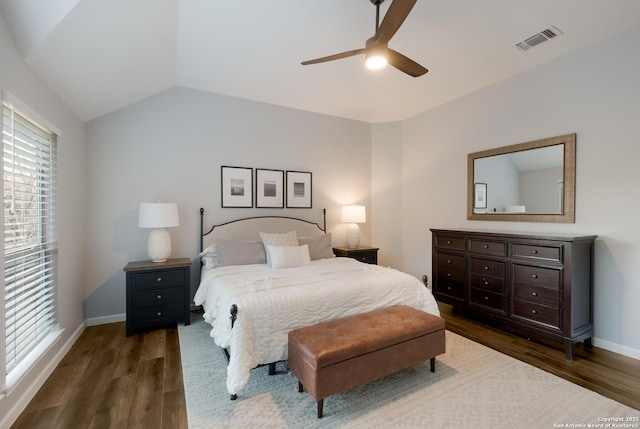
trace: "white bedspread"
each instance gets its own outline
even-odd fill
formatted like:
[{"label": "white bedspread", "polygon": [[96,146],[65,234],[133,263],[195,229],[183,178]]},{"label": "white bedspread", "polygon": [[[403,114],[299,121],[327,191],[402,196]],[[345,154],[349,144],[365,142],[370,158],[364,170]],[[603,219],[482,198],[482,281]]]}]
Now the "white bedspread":
[{"label": "white bedspread", "polygon": [[[415,277],[390,268],[362,263],[350,258],[333,258],[313,261],[309,266],[283,269],[273,269],[266,265],[227,266],[206,270],[194,298],[195,305],[203,305],[205,320],[212,325],[211,335],[217,345],[232,350],[227,372],[227,388],[230,394],[237,394],[248,381],[251,369],[257,365],[288,359],[287,334],[293,329],[394,305],[405,304],[439,316],[439,311],[435,300],[428,289]],[[230,324],[230,308],[233,303],[238,306],[238,315],[232,330]]]}]

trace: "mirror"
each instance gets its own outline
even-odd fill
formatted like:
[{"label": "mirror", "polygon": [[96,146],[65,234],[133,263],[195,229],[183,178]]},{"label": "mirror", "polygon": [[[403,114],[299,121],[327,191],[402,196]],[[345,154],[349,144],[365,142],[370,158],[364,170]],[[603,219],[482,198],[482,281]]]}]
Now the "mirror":
[{"label": "mirror", "polygon": [[521,221],[530,222],[558,222],[573,223],[575,219],[575,134],[569,134],[468,154],[468,183],[467,220],[478,220]]}]

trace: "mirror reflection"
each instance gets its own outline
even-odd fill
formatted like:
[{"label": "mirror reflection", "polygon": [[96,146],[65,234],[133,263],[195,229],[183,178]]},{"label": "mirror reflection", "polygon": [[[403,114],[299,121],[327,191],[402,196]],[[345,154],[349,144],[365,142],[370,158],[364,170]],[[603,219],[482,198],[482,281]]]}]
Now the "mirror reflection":
[{"label": "mirror reflection", "polygon": [[468,154],[467,194],[467,219],[475,220],[542,222],[575,222],[575,134],[567,134]]},{"label": "mirror reflection", "polygon": [[556,214],[562,213],[564,148],[562,144],[547,147],[481,158],[474,160],[474,183],[486,184],[485,187],[475,187],[477,192],[484,188],[486,203],[474,206],[474,213],[523,213]]}]

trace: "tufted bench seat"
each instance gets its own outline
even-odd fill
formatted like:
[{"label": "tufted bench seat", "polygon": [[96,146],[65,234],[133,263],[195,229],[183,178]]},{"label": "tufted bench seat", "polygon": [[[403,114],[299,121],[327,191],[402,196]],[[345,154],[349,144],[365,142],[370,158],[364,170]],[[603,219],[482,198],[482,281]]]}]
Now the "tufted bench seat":
[{"label": "tufted bench seat", "polygon": [[322,417],[324,398],[370,382],[415,365],[424,360],[431,359],[431,372],[435,371],[435,356],[445,353],[445,323],[443,318],[406,306],[395,306],[293,330],[288,334],[289,368],[298,379],[300,393],[305,386],[317,402],[318,419]]}]

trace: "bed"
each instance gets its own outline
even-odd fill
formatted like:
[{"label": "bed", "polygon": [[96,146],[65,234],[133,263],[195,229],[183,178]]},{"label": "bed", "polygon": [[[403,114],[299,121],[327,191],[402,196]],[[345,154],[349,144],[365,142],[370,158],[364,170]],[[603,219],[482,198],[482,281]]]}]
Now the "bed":
[{"label": "bed", "polygon": [[252,368],[270,364],[272,374],[275,362],[287,359],[287,333],[293,329],[386,307],[404,304],[439,316],[436,301],[424,284],[413,276],[390,268],[363,263],[351,258],[334,257],[331,245],[331,233],[326,232],[326,213],[323,209],[323,224],[295,218],[276,216],[262,216],[235,220],[204,229],[204,210],[200,209],[200,254],[202,262],[201,278],[193,303],[202,307],[204,320],[212,326],[210,334],[216,344],[225,350],[229,360],[226,384],[232,400],[248,382]]}]

